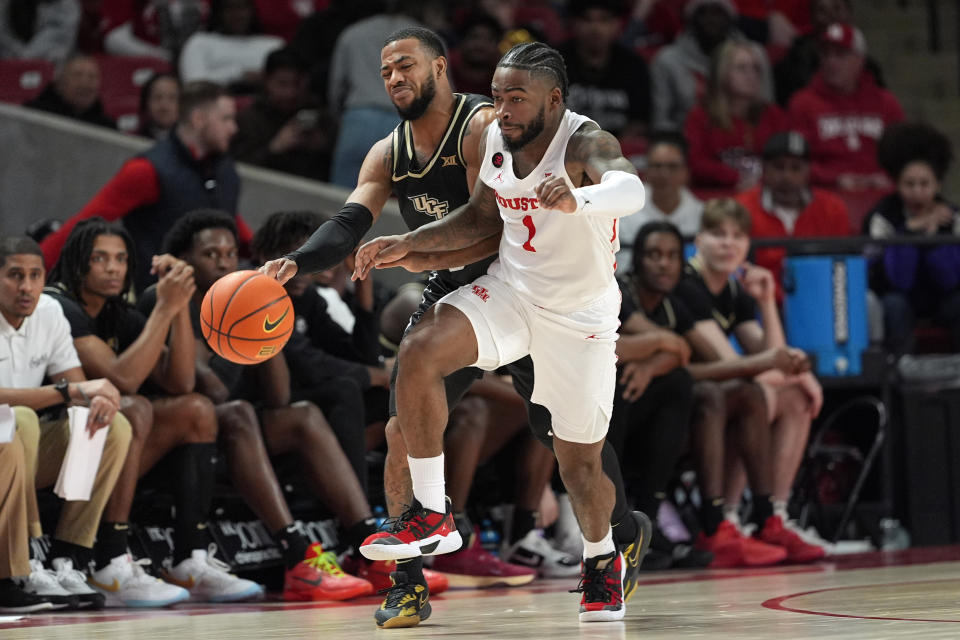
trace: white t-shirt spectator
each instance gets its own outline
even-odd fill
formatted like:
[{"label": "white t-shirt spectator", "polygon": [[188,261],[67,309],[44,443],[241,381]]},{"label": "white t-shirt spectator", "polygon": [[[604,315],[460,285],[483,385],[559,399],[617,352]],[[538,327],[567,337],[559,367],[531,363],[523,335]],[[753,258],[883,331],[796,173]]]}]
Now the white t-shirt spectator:
[{"label": "white t-shirt spectator", "polygon": [[692,237],[699,231],[703,207],[703,202],[687,189],[683,188],[681,192],[680,202],[677,208],[668,214],[660,210],[654,202],[653,197],[647,197],[643,209],[634,214],[620,219],[620,238],[621,248],[617,255],[617,273],[628,273],[632,267],[633,255],[632,246],[638,232],[645,224],[655,221],[665,221],[676,225],[684,237]]},{"label": "white t-shirt spectator", "polygon": [[37,307],[33,314],[25,318],[19,329],[14,329],[0,314],[0,387],[11,388],[34,388],[42,385],[45,376],[53,377],[57,374],[81,366],[73,341],[70,326],[59,303],[47,294],[41,294]]},{"label": "white t-shirt spectator", "polygon": [[183,82],[204,80],[226,85],[242,80],[245,73],[262,71],[266,58],[271,52],[284,46],[285,42],[281,37],[263,35],[235,36],[206,32],[198,32],[191,36],[185,44],[180,57],[180,74]]}]

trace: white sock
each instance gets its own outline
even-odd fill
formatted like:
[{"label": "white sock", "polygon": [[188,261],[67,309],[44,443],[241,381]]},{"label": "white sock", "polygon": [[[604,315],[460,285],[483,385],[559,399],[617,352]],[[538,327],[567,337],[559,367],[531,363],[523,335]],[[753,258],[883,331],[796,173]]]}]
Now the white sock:
[{"label": "white sock", "polygon": [[425,508],[442,513],[446,511],[445,495],[444,456],[442,452],[438,457],[420,458],[407,457],[411,476],[414,496],[420,503]]},{"label": "white sock", "polygon": [[583,559],[594,557],[608,555],[616,551],[612,536],[612,527],[609,527],[604,537],[599,542],[591,542],[581,535],[583,539]]},{"label": "white sock", "polygon": [[785,523],[788,519],[787,501],[775,500],[773,502],[773,509],[774,515],[779,516]]}]

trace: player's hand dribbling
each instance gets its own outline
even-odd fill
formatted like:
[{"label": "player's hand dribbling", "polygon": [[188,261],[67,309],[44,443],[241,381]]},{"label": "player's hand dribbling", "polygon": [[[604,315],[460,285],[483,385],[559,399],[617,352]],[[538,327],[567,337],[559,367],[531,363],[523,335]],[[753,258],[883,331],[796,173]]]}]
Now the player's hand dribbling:
[{"label": "player's hand dribbling", "polygon": [[384,236],[365,243],[358,250],[355,257],[355,268],[351,277],[354,281],[364,279],[372,268],[379,268],[401,260],[409,251],[409,246],[407,234],[402,235]]},{"label": "player's hand dribbling", "polygon": [[535,192],[538,199],[540,208],[547,209],[558,210],[565,213],[574,213],[577,209],[577,202],[570,186],[565,179],[559,176],[553,176],[545,179],[535,188]]},{"label": "player's hand dribbling", "polygon": [[282,285],[284,284],[297,274],[298,266],[295,262],[286,258],[278,258],[267,262],[259,268],[259,271],[269,277],[274,278]]}]

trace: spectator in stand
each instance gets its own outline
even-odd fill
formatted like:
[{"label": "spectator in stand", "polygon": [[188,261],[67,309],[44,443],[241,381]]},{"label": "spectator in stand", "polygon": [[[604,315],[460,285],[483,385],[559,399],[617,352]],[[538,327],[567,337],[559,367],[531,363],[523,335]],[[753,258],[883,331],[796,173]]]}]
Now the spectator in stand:
[{"label": "spectator in stand", "polygon": [[566,63],[569,80],[568,108],[591,117],[604,129],[616,135],[622,142],[642,136],[646,131],[650,118],[650,78],[646,63],[642,58],[618,42],[621,29],[619,12],[623,4],[618,0],[573,0],[567,7],[572,38],[559,49]]},{"label": "spectator in stand", "polygon": [[49,610],[55,606],[49,599],[27,592],[16,582],[15,577],[26,577],[31,573],[27,516],[27,491],[33,491],[32,482],[28,484],[23,442],[19,433],[15,432],[11,441],[0,443],[0,497],[0,553],[0,613],[11,614],[21,614]]},{"label": "spectator in stand", "polygon": [[[189,307],[196,346],[196,389],[214,402],[222,435],[220,444],[228,460],[231,480],[251,508],[281,543],[287,570],[283,597],[287,600],[339,600],[374,593],[369,581],[342,573],[334,553],[307,541],[293,519],[269,457],[294,453],[313,494],[320,499],[340,522],[339,542],[356,555],[360,544],[376,527],[365,492],[321,411],[310,401],[291,402],[291,380],[294,376],[307,384],[320,385],[318,372],[294,366],[294,358],[309,358],[307,340],[294,331],[284,351],[257,365],[238,365],[212,353],[202,337],[199,308],[205,294],[218,279],[238,269],[236,228],[230,215],[214,210],[196,210],[179,219],[164,239],[165,252],[192,265],[197,286]],[[138,304],[143,313],[157,304],[157,287],[146,290]],[[385,577],[384,563],[364,563],[361,568]]]},{"label": "spectator in stand", "polygon": [[101,81],[100,68],[96,60],[89,56],[79,55],[69,59],[62,64],[54,78],[37,97],[25,104],[25,106],[71,118],[87,123],[116,129],[116,122],[105,113],[100,97]]},{"label": "spectator in stand", "polygon": [[77,36],[81,12],[78,0],[0,0],[0,58],[37,59],[45,59],[55,63],[64,61],[73,51]]},{"label": "spectator in stand", "polygon": [[262,35],[254,0],[211,0],[210,18],[207,30],[195,32],[185,43],[179,57],[180,75],[184,82],[204,80],[228,86],[236,91],[249,92],[258,88],[262,81],[262,73],[267,54],[284,46],[284,40],[276,36]]},{"label": "spectator in stand", "polygon": [[59,608],[81,604],[93,608],[102,607],[104,598],[93,591],[72,567],[82,567],[92,552],[101,515],[121,472],[131,439],[131,425],[120,411],[120,393],[107,379],[87,380],[72,341],[69,324],[59,304],[42,292],[46,274],[40,249],[34,240],[23,237],[0,238],[0,336],[0,404],[15,405],[15,426],[25,454],[27,517],[29,535],[35,539],[43,536],[35,490],[50,487],[56,483],[70,441],[71,427],[66,405],[85,404],[90,410],[84,423],[73,425],[92,435],[100,429],[108,429],[95,480],[88,499],[64,501],[47,559],[56,572],[50,571],[37,559],[30,560],[30,573],[25,582],[25,590],[39,596],[52,595]]},{"label": "spectator in stand", "polygon": [[209,13],[209,0],[103,0],[102,11],[103,20],[106,24],[103,30],[105,34],[103,42],[105,51],[109,54],[123,56],[152,57],[173,62],[188,38],[195,32],[203,28],[207,21]]},{"label": "spectator in stand", "polygon": [[308,66],[290,47],[273,51],[267,56],[264,72],[263,92],[252,105],[238,115],[238,132],[232,143],[233,155],[237,160],[284,172],[325,181],[329,168],[329,136],[322,111],[309,103],[307,94]]},{"label": "spectator in stand", "polygon": [[181,85],[178,78],[174,74],[160,73],[151,77],[142,87],[140,97],[138,135],[156,140],[160,140],[166,137],[174,127],[178,119],[178,113]]},{"label": "spectator in stand", "polygon": [[811,178],[814,185],[843,190],[886,189],[891,185],[877,161],[876,145],[886,127],[904,119],[902,107],[892,93],[879,87],[871,74],[864,70],[866,42],[861,30],[847,23],[834,23],[825,28],[820,37],[822,47],[820,69],[808,86],[794,95],[790,102],[789,112],[792,126],[805,136],[811,147]]},{"label": "spectator in stand", "polygon": [[[232,159],[227,154],[230,141],[236,131],[234,100],[217,84],[198,82],[185,85],[180,96],[178,124],[170,135],[124,165],[81,210],[43,240],[44,260],[53,266],[68,235],[78,221],[95,216],[111,220],[121,219],[134,239],[138,255],[143,256],[134,278],[135,289],[142,290],[152,281],[149,269],[153,256],[160,254],[162,238],[179,217],[196,208],[216,206],[225,211],[236,212],[241,183]],[[244,221],[236,215],[240,243],[249,244],[253,234]]]},{"label": "spectator in stand", "polygon": [[[877,203],[867,218],[866,230],[871,237],[884,239],[898,236],[931,237],[960,237],[960,207],[942,196],[940,188],[954,156],[949,139],[931,126],[923,124],[892,125],[879,141],[878,160],[896,184],[896,191]],[[871,289],[882,298],[887,347],[896,353],[908,352],[912,346],[912,335],[916,317],[931,318],[938,324],[950,330],[954,351],[960,351],[960,244],[904,245],[886,247],[871,264]]]},{"label": "spectator in stand", "polygon": [[[191,598],[202,601],[232,601],[261,596],[260,585],[231,575],[209,555],[207,525],[215,483],[217,423],[212,402],[193,391],[195,346],[187,306],[196,288],[191,267],[166,255],[154,261],[153,267],[162,274],[157,288],[159,303],[147,318],[122,299],[131,284],[130,266],[136,263],[132,240],[121,227],[96,217],[77,225],[66,243],[45,292],[59,303],[68,321],[75,349],[85,371],[113,382],[121,393],[121,407],[134,432],[121,474],[107,504],[97,534],[93,572],[89,580],[113,606],[165,606]],[[171,487],[176,511],[172,561],[163,573],[167,583],[145,574],[128,552],[129,516],[139,478],[158,465],[164,488]],[[144,383],[150,399],[139,393]]]},{"label": "spectator in stand", "polygon": [[380,51],[385,40],[389,35],[403,28],[421,26],[412,16],[416,13],[413,7],[415,0],[400,0],[392,11],[372,16],[355,23],[341,33],[335,46],[329,72],[328,101],[331,112],[340,118],[339,132],[333,155],[330,180],[333,184],[350,188],[356,186],[360,168],[370,148],[379,140],[389,134],[401,118],[384,87],[384,82],[380,74]]},{"label": "spectator in stand", "polygon": [[[753,495],[751,522],[757,525],[756,536],[762,541],[787,548],[789,562],[805,562],[824,557],[823,547],[806,543],[788,520],[787,505],[799,465],[802,459],[812,419],[819,413],[823,399],[821,386],[809,371],[810,363],[804,352],[787,347],[776,303],[773,277],[767,270],[745,262],[749,248],[750,214],[734,200],[726,198],[706,202],[700,232],[696,238],[697,254],[687,262],[684,277],[674,292],[694,314],[697,334],[705,339],[705,348],[697,350],[699,356],[707,361],[692,372],[696,379],[722,380],[736,378],[752,378],[751,393],[755,396],[758,386],[767,413],[752,414],[764,427],[741,437],[738,456],[727,456],[723,479],[723,498],[729,518],[738,523],[737,513],[748,477]],[[702,547],[715,552],[727,534],[718,530],[719,539],[703,540]],[[737,355],[728,339],[733,334],[747,355]],[[709,438],[711,432],[701,432],[700,438]]]},{"label": "spectator in stand", "polygon": [[461,38],[456,47],[450,50],[449,55],[451,81],[456,91],[464,93],[473,93],[481,95],[489,95],[493,73],[501,55],[499,47],[503,32],[499,22],[487,13],[475,12],[466,15],[460,22]]},{"label": "spectator in stand", "polygon": [[703,204],[687,187],[689,180],[687,144],[682,134],[674,132],[654,133],[650,138],[644,183],[647,189],[647,197],[641,210],[635,214],[620,219],[620,230],[621,248],[617,255],[618,272],[624,273],[634,265],[633,253],[633,243],[639,229],[650,221],[669,222],[678,228],[684,237],[691,238],[699,233]]},{"label": "spectator in stand", "polygon": [[659,0],[636,0],[627,20],[621,39],[622,43],[634,50],[641,50],[659,46],[673,41],[683,28],[682,7],[678,3],[666,2]]},{"label": "spectator in stand", "polygon": [[[802,135],[796,132],[782,132],[773,136],[764,147],[762,184],[740,194],[736,198],[751,215],[751,234],[752,238],[785,237],[845,236],[852,232],[847,206],[841,199],[827,191],[810,187],[810,148]],[[783,303],[782,278],[783,261],[787,251],[781,248],[771,247],[755,249],[755,264],[772,272],[777,289],[777,301]]]},{"label": "spectator in stand", "polygon": [[[634,243],[637,253],[626,277],[617,279],[622,293],[620,336],[616,345],[620,379],[615,397],[609,437],[619,454],[627,491],[636,497],[635,507],[655,518],[681,455],[687,452],[694,383],[687,367],[692,350],[682,336],[693,330],[693,315],[670,293],[682,274],[683,240],[676,227],[664,221],[643,225]],[[671,543],[655,525],[650,552],[642,563],[645,569],[707,567],[713,559],[713,555],[690,546]]]},{"label": "spectator in stand", "polygon": [[499,22],[503,30],[508,33],[526,31],[528,36],[533,35],[535,40],[541,40],[555,46],[564,40],[566,36],[566,30],[564,24],[551,2],[544,0],[479,0],[478,4],[481,10],[495,17]]},{"label": "spectator in stand", "polygon": [[264,34],[281,37],[285,42],[291,42],[301,22],[316,11],[320,11],[324,9],[330,4],[330,0],[256,0],[256,8]]},{"label": "spectator in stand", "polygon": [[734,0],[740,12],[739,26],[748,38],[771,47],[779,48],[788,47],[809,20],[808,7],[803,6],[804,0]]},{"label": "spectator in stand", "polygon": [[[851,23],[853,18],[852,0],[810,0],[810,30],[794,39],[793,43],[774,68],[776,99],[779,104],[786,108],[793,94],[808,85],[820,67],[821,36],[828,26],[834,23]],[[879,86],[885,86],[879,65],[875,59],[867,56],[864,68],[871,73]]]},{"label": "spectator in stand", "polygon": [[[686,27],[674,43],[663,48],[654,59],[651,68],[653,95],[653,117],[652,127],[657,130],[681,130],[688,113],[705,95],[710,68],[711,57],[719,46],[728,39],[742,40],[743,36],[735,28],[737,11],[731,0],[690,0],[684,8]],[[771,86],[769,66],[764,55],[764,87]]]},{"label": "spectator in stand", "polygon": [[760,157],[765,143],[774,133],[787,129],[786,115],[779,107],[767,100],[768,88],[764,86],[764,53],[757,44],[745,41],[738,42],[730,40],[720,46],[713,58],[706,96],[701,104],[690,111],[685,124],[685,134],[690,147],[690,165],[693,184],[699,186],[744,189],[753,187],[760,180],[761,166]]},{"label": "spectator in stand", "polygon": [[385,4],[385,0],[367,0],[361,3],[354,0],[331,0],[327,8],[314,13],[301,22],[290,45],[310,66],[310,94],[322,106],[327,106],[330,67],[334,49],[341,32],[354,23],[383,11]]}]

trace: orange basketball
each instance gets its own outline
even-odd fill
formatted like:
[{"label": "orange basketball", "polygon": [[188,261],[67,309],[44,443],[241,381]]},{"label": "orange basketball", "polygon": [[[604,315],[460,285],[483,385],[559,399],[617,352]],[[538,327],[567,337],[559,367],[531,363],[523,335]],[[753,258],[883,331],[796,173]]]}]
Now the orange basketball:
[{"label": "orange basketball", "polygon": [[200,313],[202,334],[207,343],[214,352],[226,359],[239,364],[255,364],[265,361],[280,352],[288,340],[294,328],[295,316],[292,303],[282,285],[274,279],[253,270],[233,272],[221,278],[211,286],[204,297]]}]

